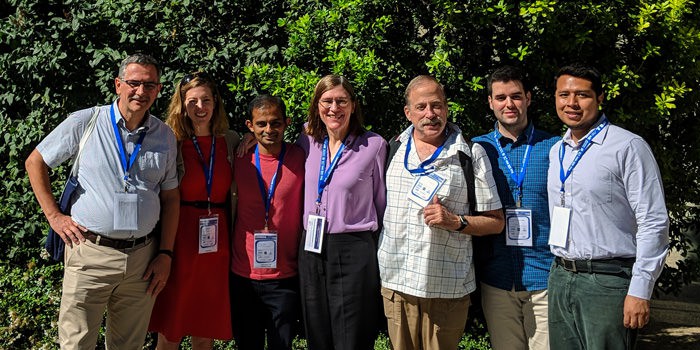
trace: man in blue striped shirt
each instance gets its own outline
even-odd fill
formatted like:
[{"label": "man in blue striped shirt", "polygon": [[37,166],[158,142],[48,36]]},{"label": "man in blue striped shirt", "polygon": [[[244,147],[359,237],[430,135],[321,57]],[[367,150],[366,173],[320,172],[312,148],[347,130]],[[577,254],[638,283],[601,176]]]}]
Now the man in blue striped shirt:
[{"label": "man in blue striped shirt", "polygon": [[547,173],[550,149],[560,138],[535,129],[526,112],[531,100],[531,93],[523,74],[516,67],[504,66],[493,72],[488,81],[489,104],[497,120],[493,131],[472,139],[484,147],[491,163],[500,199],[506,212],[506,229],[499,235],[482,237],[475,241],[475,257],[477,273],[481,281],[482,304],[493,349],[549,349],[547,318],[547,286],[548,274],[553,258],[548,243],[550,221],[547,197]]}]

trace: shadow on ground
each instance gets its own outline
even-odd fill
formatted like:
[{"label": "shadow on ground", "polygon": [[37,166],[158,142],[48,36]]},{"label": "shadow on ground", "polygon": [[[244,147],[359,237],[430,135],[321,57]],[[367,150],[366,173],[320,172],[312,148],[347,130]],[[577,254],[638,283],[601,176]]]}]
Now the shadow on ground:
[{"label": "shadow on ground", "polygon": [[700,282],[695,281],[684,287],[681,293],[677,295],[662,295],[651,302],[651,319],[649,325],[640,330],[637,343],[637,350],[700,350]]},{"label": "shadow on ground", "polygon": [[690,327],[673,324],[657,322],[653,322],[640,331],[637,342],[637,350],[696,350],[700,349],[700,327]]}]

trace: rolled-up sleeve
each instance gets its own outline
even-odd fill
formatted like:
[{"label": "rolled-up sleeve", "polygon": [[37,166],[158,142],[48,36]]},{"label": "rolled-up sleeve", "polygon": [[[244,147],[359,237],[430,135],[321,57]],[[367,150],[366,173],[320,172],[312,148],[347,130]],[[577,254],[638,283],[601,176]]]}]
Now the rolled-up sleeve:
[{"label": "rolled-up sleeve", "polygon": [[472,163],[474,171],[476,204],[475,209],[479,212],[484,212],[502,208],[502,206],[497,190],[490,162],[486,153],[482,145],[475,143],[471,147],[472,159]]}]

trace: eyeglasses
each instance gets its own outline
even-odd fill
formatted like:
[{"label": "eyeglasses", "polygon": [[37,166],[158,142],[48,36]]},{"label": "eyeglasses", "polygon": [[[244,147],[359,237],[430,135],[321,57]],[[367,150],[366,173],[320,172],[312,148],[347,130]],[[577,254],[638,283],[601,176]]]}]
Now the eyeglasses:
[{"label": "eyeglasses", "polygon": [[202,80],[210,80],[210,76],[205,72],[195,72],[186,75],[182,78],[181,82],[181,86],[183,86],[187,84],[193,80],[193,79],[198,78]]},{"label": "eyeglasses", "polygon": [[320,100],[319,103],[322,107],[327,109],[331,108],[334,102],[337,106],[342,108],[348,106],[348,105],[350,101],[347,99],[323,99],[325,100]]},{"label": "eyeglasses", "polygon": [[160,84],[161,83],[151,82],[146,82],[135,80],[126,80],[119,78],[121,81],[125,83],[133,89],[137,89],[141,86],[143,85],[145,91],[152,91],[158,88]]}]

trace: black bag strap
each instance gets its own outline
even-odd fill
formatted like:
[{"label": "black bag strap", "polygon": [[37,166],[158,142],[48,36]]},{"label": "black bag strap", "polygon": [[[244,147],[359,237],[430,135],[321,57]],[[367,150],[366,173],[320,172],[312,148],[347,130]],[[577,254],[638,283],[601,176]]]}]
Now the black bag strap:
[{"label": "black bag strap", "polygon": [[[469,203],[470,215],[475,215],[476,204],[475,185],[475,179],[473,166],[471,157],[460,150],[459,155],[460,161],[467,186],[468,198]],[[473,141],[465,139],[471,153],[473,146]]]},{"label": "black bag strap", "polygon": [[399,139],[400,135],[400,134],[393,137],[389,140],[388,147],[388,152],[385,164],[385,170],[384,168],[385,173],[385,175],[388,170],[388,168],[401,143]]},{"label": "black bag strap", "polygon": [[[475,179],[471,157],[462,151],[458,152],[460,162],[467,186],[470,215],[474,215],[476,206],[475,183]],[[391,138],[388,143],[388,153],[385,165],[385,175],[388,170],[388,168],[393,158],[401,144],[401,141],[399,140],[400,134]],[[466,142],[471,153],[473,142],[465,137]]]}]

